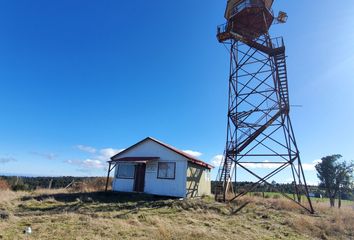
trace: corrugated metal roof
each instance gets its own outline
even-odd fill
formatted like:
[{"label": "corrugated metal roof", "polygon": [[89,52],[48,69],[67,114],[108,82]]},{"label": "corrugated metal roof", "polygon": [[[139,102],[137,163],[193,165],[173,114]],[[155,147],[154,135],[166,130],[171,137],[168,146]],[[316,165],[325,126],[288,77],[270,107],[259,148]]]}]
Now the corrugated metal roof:
[{"label": "corrugated metal roof", "polygon": [[117,158],[113,160],[109,161],[110,162],[125,161],[144,162],[150,161],[154,160],[157,160],[161,158],[159,157],[148,157],[141,156],[137,157],[129,157]]}]

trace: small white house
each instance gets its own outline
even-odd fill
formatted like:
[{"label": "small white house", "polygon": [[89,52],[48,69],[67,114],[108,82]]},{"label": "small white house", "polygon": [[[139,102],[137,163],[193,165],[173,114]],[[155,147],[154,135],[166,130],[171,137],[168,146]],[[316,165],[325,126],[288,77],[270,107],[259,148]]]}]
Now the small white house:
[{"label": "small white house", "polygon": [[184,152],[151,137],[148,137],[112,157],[109,163],[108,175],[114,168],[114,177],[112,187],[112,191],[133,192],[142,192],[157,195],[179,197],[192,197],[206,195],[210,195],[211,189],[210,170],[214,167]]}]

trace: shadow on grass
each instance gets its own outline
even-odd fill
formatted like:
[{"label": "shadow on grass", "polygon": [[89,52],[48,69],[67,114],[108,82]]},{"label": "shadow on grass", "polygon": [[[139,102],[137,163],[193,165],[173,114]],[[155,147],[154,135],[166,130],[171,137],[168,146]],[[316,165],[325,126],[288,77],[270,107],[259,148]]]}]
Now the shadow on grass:
[{"label": "shadow on grass", "polygon": [[136,193],[112,192],[84,192],[82,193],[68,193],[46,194],[31,197],[27,196],[22,198],[23,204],[20,204],[21,211],[22,213],[35,211],[39,214],[47,212],[53,213],[72,212],[84,213],[107,212],[121,211],[126,210],[130,212],[136,212],[141,208],[155,208],[171,207],[174,201],[167,201],[176,198]]},{"label": "shadow on grass", "polygon": [[[161,200],[174,199],[171,197],[167,197],[152,195],[136,193],[114,192],[110,191],[106,192],[102,191],[103,192],[85,192],[67,193],[47,194],[31,197],[29,197],[38,201],[42,201],[48,199],[53,199],[59,202],[64,202],[66,203],[75,202],[79,199],[84,202],[110,203],[124,203],[129,202],[148,201],[152,202],[154,201]],[[21,200],[26,200],[25,197]]]}]

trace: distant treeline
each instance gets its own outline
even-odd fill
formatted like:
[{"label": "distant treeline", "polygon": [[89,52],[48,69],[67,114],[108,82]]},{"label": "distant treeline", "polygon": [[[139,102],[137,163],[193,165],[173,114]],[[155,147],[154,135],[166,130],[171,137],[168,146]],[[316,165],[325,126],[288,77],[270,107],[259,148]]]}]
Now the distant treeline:
[{"label": "distant treeline", "polygon": [[[74,177],[70,176],[56,177],[27,177],[5,176],[0,176],[0,188],[8,188],[15,191],[28,191],[43,188],[48,188],[55,189],[69,187],[75,187],[79,189],[90,188],[98,189],[100,190],[104,189],[106,180],[105,177]],[[283,193],[294,194],[294,189],[293,185],[289,183],[287,184],[277,183],[273,182],[273,186],[265,185],[259,185],[251,192],[274,192],[274,187]],[[327,197],[325,191],[317,186],[309,186],[309,191],[313,197]],[[254,183],[250,182],[239,182],[237,183],[233,182],[234,189],[243,190],[241,189],[246,189]],[[342,195],[342,199],[350,200],[354,200],[354,192],[343,192]],[[212,180],[211,185],[211,190],[214,194],[215,187],[217,182]]]},{"label": "distant treeline", "polygon": [[[275,182],[270,186],[265,184],[263,185],[258,185],[251,191],[254,192],[274,192],[274,188],[282,192],[290,194],[294,194],[295,190],[293,185],[289,183],[285,184],[281,183],[275,183]],[[246,182],[236,182],[238,183],[233,182],[233,185],[234,189],[242,190],[244,189],[248,189],[253,183],[254,182],[250,182],[244,181]],[[320,194],[324,194],[322,190],[321,190],[316,186],[310,186],[309,188],[312,193],[320,195]],[[217,181],[212,181],[212,192],[213,192],[217,183]]]},{"label": "distant treeline", "polygon": [[[295,190],[293,184],[289,183],[285,184],[281,183],[277,183],[273,182],[271,186],[265,184],[263,185],[259,185],[252,190],[252,192],[274,192],[274,188],[281,192],[288,194],[294,194]],[[312,197],[327,197],[324,189],[323,189],[318,186],[308,186],[309,190],[310,193]],[[233,187],[239,191],[242,191],[243,189],[247,189],[254,183],[252,182],[239,182],[237,183],[233,182]],[[354,202],[354,192],[343,192],[342,195],[342,199],[349,200],[353,200]],[[219,182],[215,181],[212,181],[211,184],[212,189],[211,190],[213,194],[217,183]]]},{"label": "distant treeline", "polygon": [[102,177],[73,177],[69,176],[57,177],[27,177],[5,176],[0,176],[0,180],[7,182],[9,188],[15,191],[23,190],[25,191],[30,190],[34,190],[40,188],[49,188],[53,189],[64,188],[71,185],[71,184],[91,181],[99,179],[102,179]]}]

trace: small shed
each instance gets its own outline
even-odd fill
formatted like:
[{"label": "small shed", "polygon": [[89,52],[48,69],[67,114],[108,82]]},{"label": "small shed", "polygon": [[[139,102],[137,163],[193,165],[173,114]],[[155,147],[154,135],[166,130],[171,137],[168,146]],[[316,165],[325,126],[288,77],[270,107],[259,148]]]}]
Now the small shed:
[{"label": "small shed", "polygon": [[144,139],[112,157],[109,164],[107,179],[108,180],[110,172],[114,170],[114,176],[112,186],[112,191],[131,192],[140,192],[157,195],[179,197],[193,197],[211,194],[211,186],[210,173],[212,166],[176,148],[151,137],[148,137]]}]

